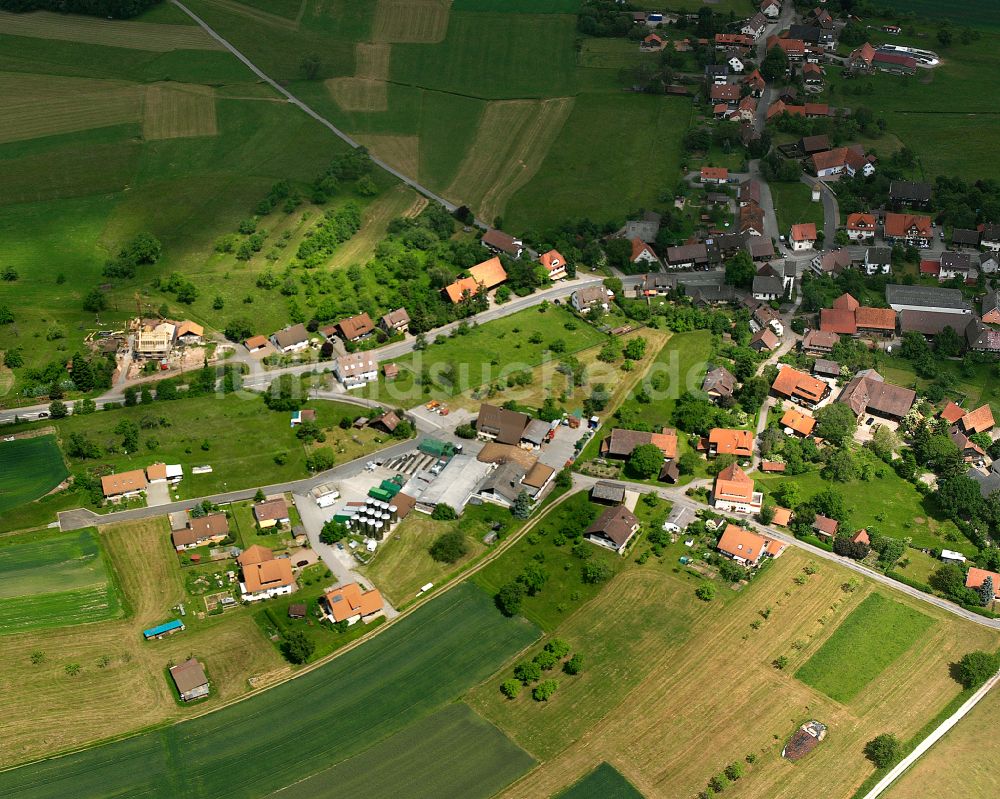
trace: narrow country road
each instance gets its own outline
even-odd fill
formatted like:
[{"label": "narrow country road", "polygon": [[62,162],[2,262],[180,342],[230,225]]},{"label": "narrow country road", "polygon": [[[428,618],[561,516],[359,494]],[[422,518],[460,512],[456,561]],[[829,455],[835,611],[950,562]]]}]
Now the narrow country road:
[{"label": "narrow country road", "polygon": [[[360,143],[355,140],[275,81],[264,72],[190,9],[178,0],[171,0],[177,7],[189,16],[213,38],[221,44],[256,75],[298,108],[328,129],[353,148],[360,148]],[[380,167],[422,194],[446,207],[450,211],[456,210],[457,206],[373,155],[372,160]],[[476,220],[480,227],[486,226]]]},{"label": "narrow country road", "polygon": [[[792,546],[798,547],[815,557],[832,562],[875,581],[884,586],[941,609],[963,619],[988,628],[1000,630],[1000,619],[990,619],[968,611],[950,602],[891,579],[856,562],[802,541],[789,534],[772,527],[748,520],[751,526],[761,533]],[[686,496],[685,491],[694,484],[683,486],[652,486],[640,483],[632,483],[626,480],[615,480],[631,489],[645,493],[653,491],[660,497],[695,510],[709,509],[708,505]],[[574,474],[574,486],[588,490],[600,479]]]},{"label": "narrow country road", "polygon": [[836,233],[839,226],[839,205],[835,194],[830,186],[825,182],[804,173],[800,178],[802,182],[811,187],[820,187],[821,197],[824,213],[824,240],[823,249],[834,249]]}]

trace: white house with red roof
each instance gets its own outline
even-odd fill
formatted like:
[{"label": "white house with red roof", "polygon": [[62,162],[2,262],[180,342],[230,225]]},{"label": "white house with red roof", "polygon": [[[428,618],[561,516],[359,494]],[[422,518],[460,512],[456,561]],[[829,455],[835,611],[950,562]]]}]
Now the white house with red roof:
[{"label": "white house with red roof", "polygon": [[567,277],[566,262],[563,257],[557,250],[553,249],[545,253],[540,256],[540,263],[546,271],[548,278],[553,281]]},{"label": "white house with red roof", "polygon": [[846,231],[849,239],[853,242],[870,242],[874,240],[876,229],[876,220],[874,215],[869,213],[853,213],[848,215],[846,225]]},{"label": "white house with red roof", "polygon": [[801,251],[813,249],[817,239],[816,223],[799,223],[791,226],[789,237],[789,242],[793,251]]},{"label": "white house with red roof", "polygon": [[654,250],[647,244],[638,238],[631,239],[632,251],[630,259],[633,264],[651,264],[659,266],[659,260]]}]

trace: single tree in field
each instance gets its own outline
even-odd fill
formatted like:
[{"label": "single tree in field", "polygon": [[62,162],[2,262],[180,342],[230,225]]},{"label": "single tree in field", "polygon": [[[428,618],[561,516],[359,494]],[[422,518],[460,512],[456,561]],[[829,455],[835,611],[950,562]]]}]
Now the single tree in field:
[{"label": "single tree in field", "polygon": [[495,598],[497,606],[504,615],[510,617],[516,615],[520,610],[525,591],[524,587],[520,582],[512,581],[501,587]]},{"label": "single tree in field", "polygon": [[901,752],[901,743],[895,735],[890,733],[884,733],[877,736],[866,744],[864,750],[865,755],[877,768],[884,769],[891,765],[899,759]]},{"label": "single tree in field", "polygon": [[1000,666],[998,659],[994,654],[982,651],[975,651],[965,654],[955,666],[955,675],[962,684],[968,689],[975,688],[983,684],[997,671]]}]

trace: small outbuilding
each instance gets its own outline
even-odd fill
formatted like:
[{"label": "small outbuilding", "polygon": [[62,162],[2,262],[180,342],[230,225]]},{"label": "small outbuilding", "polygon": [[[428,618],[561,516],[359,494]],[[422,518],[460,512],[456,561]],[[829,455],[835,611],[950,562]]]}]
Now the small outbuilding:
[{"label": "small outbuilding", "polygon": [[209,694],[209,681],[201,664],[196,659],[192,658],[169,669],[170,673],[181,699],[186,702],[205,697]]}]

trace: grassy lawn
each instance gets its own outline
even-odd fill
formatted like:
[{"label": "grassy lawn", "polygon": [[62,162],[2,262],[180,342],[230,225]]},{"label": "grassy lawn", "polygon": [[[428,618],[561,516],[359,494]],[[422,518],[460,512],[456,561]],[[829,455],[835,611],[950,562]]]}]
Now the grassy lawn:
[{"label": "grassy lawn", "polygon": [[54,436],[49,434],[0,443],[0,513],[4,513],[18,506],[39,498],[58,485],[67,477],[68,473]]},{"label": "grassy lawn", "polygon": [[821,202],[813,202],[811,198],[811,188],[802,182],[786,183],[774,181],[770,185],[776,209],[777,219],[780,234],[787,236],[792,224],[814,222],[817,226],[817,230],[822,230],[824,218],[823,211],[823,206]]},{"label": "grassy lawn", "polygon": [[[533,368],[546,361],[557,362],[560,356],[549,349],[553,342],[561,341],[567,353],[573,353],[596,345],[606,339],[604,335],[563,308],[553,305],[527,309],[497,320],[437,339],[425,349],[395,361],[400,368],[400,376],[389,383],[382,377],[362,390],[365,395],[394,406],[434,398],[443,399],[494,381],[504,387],[508,375]],[[415,378],[427,375],[427,382],[422,386],[415,385]]]},{"label": "grassy lawn", "polygon": [[[549,577],[543,588],[534,596],[525,597],[521,613],[544,629],[552,630],[577,607],[598,593],[601,586],[583,582],[581,571],[584,561],[571,552],[575,538],[605,508],[590,502],[586,493],[582,492],[567,499],[501,557],[480,570],[472,579],[492,596],[505,584],[515,579],[530,562],[542,562]],[[581,541],[586,546],[583,550],[591,560],[604,565],[613,573],[622,568],[623,560],[616,554],[596,545]]]},{"label": "grassy lawn", "polygon": [[[603,414],[608,418],[620,407],[636,415],[640,420],[655,426],[670,426],[674,406],[678,398],[686,392],[700,389],[712,351],[711,332],[704,330],[697,330],[672,335],[661,349],[638,385],[634,387],[632,394],[619,406],[611,402]],[[581,460],[588,460],[598,455],[600,441],[608,431],[607,424],[595,435],[582,451]],[[652,401],[642,404],[635,398],[642,388]]]},{"label": "grassy lawn", "polygon": [[[211,798],[226,793],[259,798],[334,766],[446,705],[537,638],[537,628],[521,619],[505,620],[494,607],[491,599],[476,587],[465,584],[432,601],[359,648],[294,681],[274,687],[249,701],[176,725],[49,762],[0,774],[0,793],[31,799],[70,792],[80,798],[157,792],[167,784],[171,794]],[[235,773],[230,766],[236,759],[253,765]],[[173,762],[170,752],[187,751],[183,763]],[[187,649],[192,643],[182,635],[173,636]],[[299,742],[292,750],[284,745],[291,735]],[[90,736],[109,732],[92,726]],[[196,745],[210,739],[213,746]],[[145,645],[151,649],[164,641]],[[392,770],[383,762],[382,771]]]},{"label": "grassy lawn", "polygon": [[[941,374],[950,377],[952,387],[948,393],[958,402],[971,410],[983,404],[988,404],[993,408],[994,414],[1000,413],[1000,376],[994,364],[973,364],[970,373],[966,374],[959,362],[947,360],[937,360],[936,364]],[[917,376],[913,367],[909,362],[901,358],[887,358],[879,365],[879,370],[887,380],[902,386],[920,389],[924,389],[934,381],[924,379]]]},{"label": "grassy lawn", "polygon": [[832,635],[795,674],[797,678],[839,701],[850,701],[934,626],[933,619],[879,593],[873,593],[866,598],[840,625]]},{"label": "grassy lawn", "polygon": [[[266,485],[308,476],[305,464],[307,450],[289,426],[289,413],[268,411],[259,397],[228,395],[223,398],[201,397],[123,408],[67,418],[56,422],[58,438],[64,448],[72,433],[82,434],[102,448],[103,453],[98,460],[69,459],[74,468],[100,466],[115,471],[144,468],[155,462],[180,463],[186,472],[176,491],[180,498],[203,496],[227,490]],[[388,439],[372,430],[341,430],[338,425],[342,418],[354,419],[358,414],[357,406],[334,402],[314,401],[306,405],[317,410],[317,422],[326,431],[327,441],[320,446],[331,448],[340,464],[378,449]],[[121,436],[112,431],[123,420],[131,421],[140,426],[140,452],[125,454],[120,447]],[[191,466],[212,465],[213,471],[207,474],[192,475]],[[282,464],[276,463],[275,456],[281,454],[288,459]]]},{"label": "grassy lawn", "polygon": [[318,799],[332,794],[364,796],[368,799],[392,799],[402,796],[425,799],[458,796],[474,799],[486,799],[505,787],[532,767],[535,761],[494,726],[473,713],[466,704],[455,703],[409,726],[353,757],[282,791],[282,795],[290,799]]},{"label": "grassy lawn", "polygon": [[630,209],[649,207],[666,187],[675,185],[681,159],[680,141],[688,125],[691,106],[686,99],[619,93],[585,93],[577,97],[572,111],[534,178],[510,199],[505,216],[505,225],[515,230],[545,228],[572,218],[588,217],[596,221],[623,219]]},{"label": "grassy lawn", "polygon": [[[804,500],[827,488],[832,488],[843,496],[850,515],[849,525],[852,530],[873,527],[882,534],[897,538],[911,538],[914,546],[921,548],[952,548],[973,556],[977,550],[958,530],[950,520],[939,521],[940,510],[931,496],[925,497],[919,494],[914,486],[898,477],[891,469],[875,465],[877,470],[871,481],[855,480],[845,483],[827,481],[816,470],[797,475],[755,475],[758,487],[768,494],[781,482],[793,482],[800,487],[800,495]],[[871,501],[874,495],[880,499],[876,504]],[[863,453],[858,457],[868,457]],[[883,476],[877,476],[879,470]]]},{"label": "grassy lawn", "polygon": [[603,763],[585,777],[566,790],[558,794],[557,799],[642,799],[642,795],[636,790],[634,786],[609,764]]},{"label": "grassy lawn", "polygon": [[[439,584],[485,551],[486,547],[482,540],[496,521],[510,526],[512,517],[509,511],[489,504],[478,506],[468,505],[460,520],[452,522],[436,521],[421,513],[412,513],[377,550],[376,557],[360,570],[372,580],[396,607],[415,598],[420,587],[428,583]],[[441,534],[456,528],[466,534],[468,552],[454,564],[435,561],[427,550]]]}]

